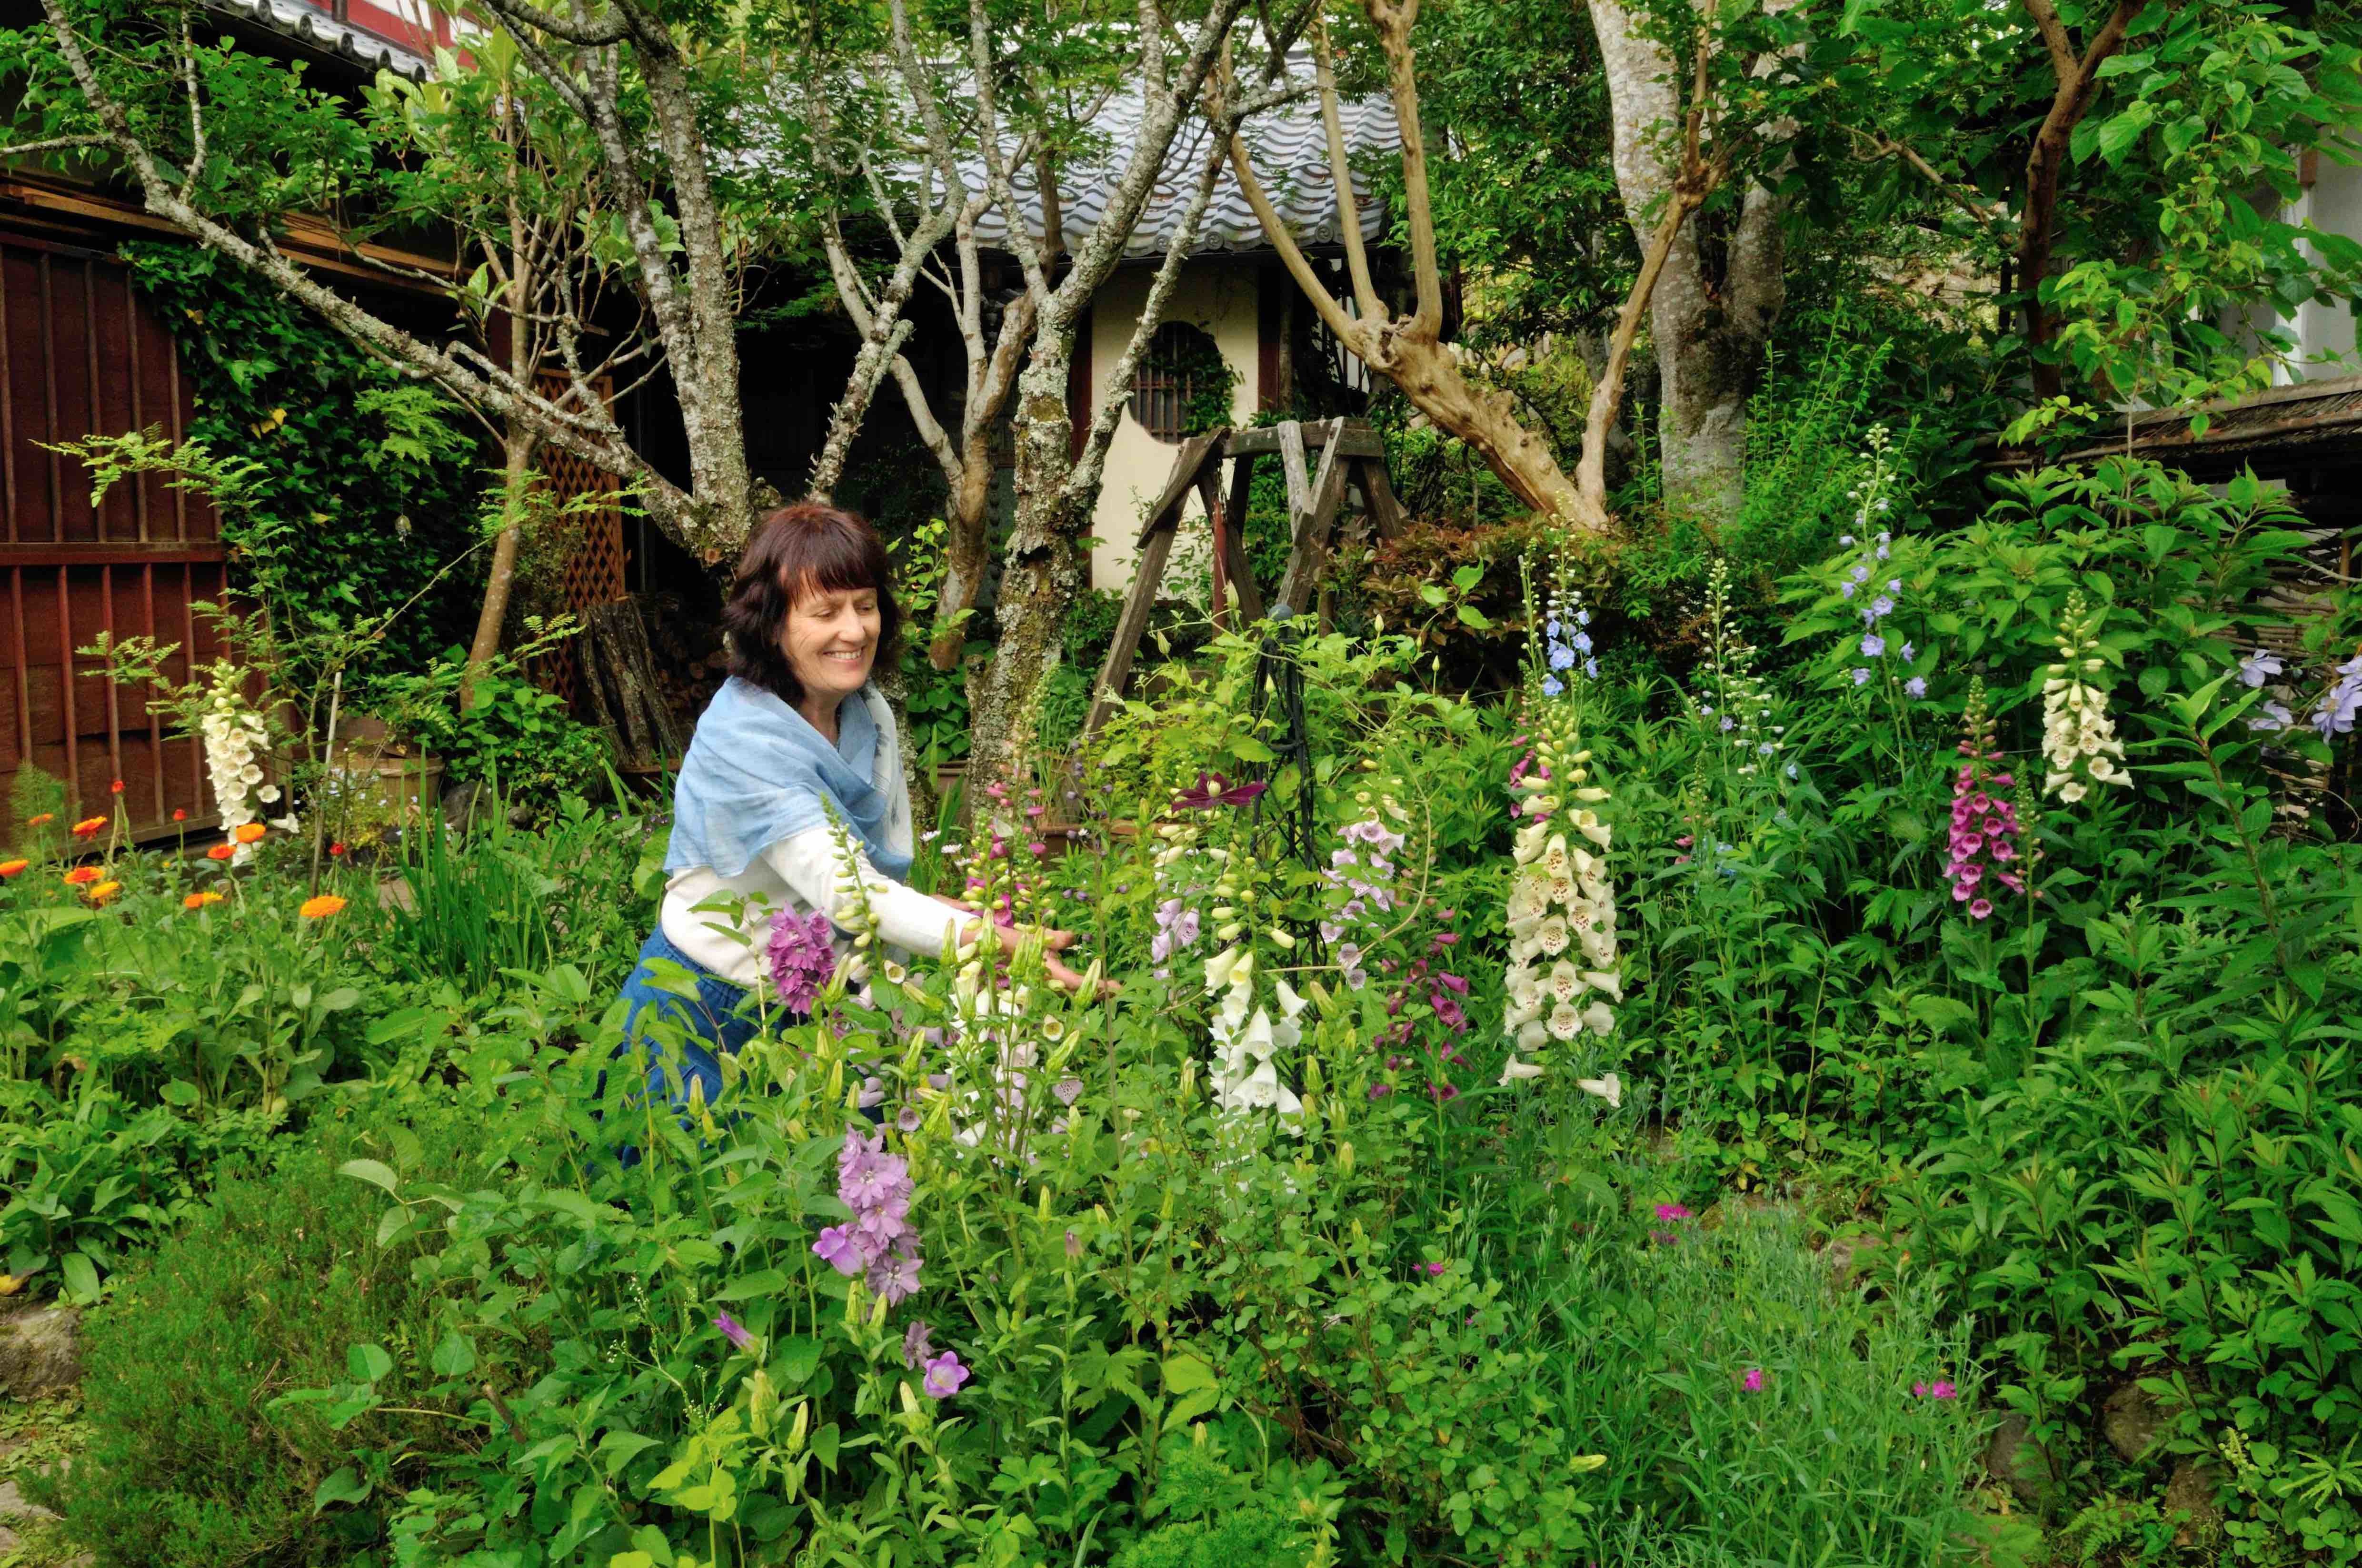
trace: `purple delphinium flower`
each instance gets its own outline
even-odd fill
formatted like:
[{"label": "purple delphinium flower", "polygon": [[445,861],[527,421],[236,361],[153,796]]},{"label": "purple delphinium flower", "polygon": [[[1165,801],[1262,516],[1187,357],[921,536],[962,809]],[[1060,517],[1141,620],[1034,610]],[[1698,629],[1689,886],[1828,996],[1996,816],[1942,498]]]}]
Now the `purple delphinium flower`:
[{"label": "purple delphinium flower", "polygon": [[1915,676],[1904,682],[1904,689],[1906,694],[1915,699],[1923,699],[1926,696],[1927,687],[1926,677]]},{"label": "purple delphinium flower", "polygon": [[935,1353],[930,1340],[931,1328],[923,1320],[914,1319],[906,1328],[901,1349],[902,1360],[906,1369],[916,1370]]},{"label": "purple delphinium flower", "polygon": [[731,1343],[742,1352],[751,1351],[755,1343],[755,1337],[727,1313],[723,1311],[714,1318],[714,1324]]},{"label": "purple delphinium flower", "polygon": [[2260,689],[2268,678],[2284,674],[2283,662],[2267,650],[2260,648],[2242,657],[2239,663],[2239,672],[2242,682],[2250,689]]},{"label": "purple delphinium flower", "polygon": [[1564,685],[1553,676],[1546,676],[1541,684],[1541,690],[1546,696],[1556,697],[1564,691]]},{"label": "purple delphinium flower", "polygon": [[922,1261],[917,1236],[907,1221],[912,1189],[906,1159],[885,1152],[882,1133],[865,1136],[850,1129],[839,1156],[839,1198],[854,1212],[847,1225],[825,1228],[813,1244],[813,1252],[844,1275],[866,1275],[868,1286],[893,1306],[919,1289]]},{"label": "purple delphinium flower", "polygon": [[834,1226],[822,1229],[812,1247],[813,1252],[840,1273],[849,1276],[859,1272],[865,1261],[852,1226]]},{"label": "purple delphinium flower", "polygon": [[1875,658],[1882,657],[1886,647],[1884,638],[1875,634],[1864,635],[1860,646],[1862,657]]},{"label": "purple delphinium flower", "polygon": [[1764,1375],[1760,1367],[1750,1367],[1745,1374],[1742,1380],[1743,1386],[1749,1394],[1760,1392],[1764,1386]]},{"label": "purple delphinium flower", "polygon": [[1839,589],[1842,596],[1849,599],[1852,598],[1857,589],[1857,583],[1851,580],[1840,582]]},{"label": "purple delphinium flower", "polygon": [[1901,646],[1900,654],[1904,662],[1910,662],[1915,658],[1915,652],[1914,644],[1906,639]]},{"label": "purple delphinium flower", "polygon": [[809,1014],[820,989],[833,975],[836,964],[829,919],[818,911],[806,918],[784,910],[773,917],[768,949],[770,973],[780,1004],[790,1012]]},{"label": "purple delphinium flower", "polygon": [[924,1362],[923,1393],[940,1401],[953,1397],[972,1375],[961,1364],[955,1352],[946,1351]]},{"label": "purple delphinium flower", "polygon": [[1853,684],[1858,687],[1866,685],[1871,679],[1871,671],[1866,668],[1857,667],[1850,671]]}]

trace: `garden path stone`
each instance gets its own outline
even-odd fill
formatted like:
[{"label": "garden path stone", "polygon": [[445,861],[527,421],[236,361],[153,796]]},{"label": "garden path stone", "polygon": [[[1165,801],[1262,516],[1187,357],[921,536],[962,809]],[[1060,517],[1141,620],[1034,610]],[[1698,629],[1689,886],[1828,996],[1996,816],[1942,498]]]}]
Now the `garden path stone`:
[{"label": "garden path stone", "polygon": [[2148,1453],[2160,1432],[2169,1425],[2169,1419],[2153,1397],[2135,1384],[2125,1384],[2109,1395],[2103,1408],[2102,1432],[2112,1447],[2126,1463],[2136,1463]]},{"label": "garden path stone", "polygon": [[2057,1485],[2056,1472],[2046,1451],[2029,1437],[2028,1424],[2023,1416],[2012,1415],[2003,1420],[1988,1446],[1985,1462],[1989,1473],[2008,1488],[2022,1507],[2040,1511],[2051,1500]]},{"label": "garden path stone", "polygon": [[82,1373],[79,1353],[79,1309],[54,1305],[19,1308],[0,1317],[0,1394],[28,1401],[66,1391],[80,1383]]},{"label": "garden path stone", "polygon": [[2188,1521],[2177,1529],[2175,1540],[2178,1546],[2209,1547],[2222,1538],[2222,1517],[2215,1501],[2218,1474],[2212,1467],[2187,1457],[2177,1465],[2164,1492],[2163,1505],[2169,1513],[2180,1512],[2188,1515]]}]

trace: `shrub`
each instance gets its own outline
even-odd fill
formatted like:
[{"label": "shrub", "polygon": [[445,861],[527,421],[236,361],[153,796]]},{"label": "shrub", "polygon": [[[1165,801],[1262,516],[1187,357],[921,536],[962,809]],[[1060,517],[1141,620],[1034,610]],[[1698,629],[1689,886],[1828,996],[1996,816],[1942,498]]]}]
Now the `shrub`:
[{"label": "shrub", "polygon": [[208,1562],[338,1562],[380,1529],[378,1514],[367,1507],[318,1517],[326,1503],[366,1501],[343,1467],[348,1445],[398,1454],[403,1466],[466,1439],[466,1424],[435,1413],[364,1413],[279,1401],[281,1394],[362,1373],[389,1356],[409,1361],[428,1321],[404,1261],[380,1249],[373,1239],[382,1205],[367,1187],[337,1173],[346,1159],[372,1156],[421,1173],[451,1171],[463,1138],[450,1118],[412,1129],[330,1117],[310,1139],[281,1148],[275,1161],[234,1164],[186,1231],[125,1272],[107,1308],[88,1319],[83,1393],[89,1447],[69,1472],[41,1479],[33,1494],[64,1516],[68,1533],[105,1568]]}]

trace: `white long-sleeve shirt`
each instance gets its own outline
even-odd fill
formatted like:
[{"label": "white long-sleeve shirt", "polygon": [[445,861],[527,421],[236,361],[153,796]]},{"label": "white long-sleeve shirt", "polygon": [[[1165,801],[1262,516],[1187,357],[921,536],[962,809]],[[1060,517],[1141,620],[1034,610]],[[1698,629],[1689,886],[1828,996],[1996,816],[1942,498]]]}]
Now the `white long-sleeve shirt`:
[{"label": "white long-sleeve shirt", "polygon": [[[668,880],[659,920],[665,936],[689,958],[733,984],[750,988],[767,978],[767,948],[771,917],[784,908],[801,917],[823,910],[842,933],[851,911],[853,893],[835,891],[841,866],[833,834],[823,826],[806,830],[769,845],[736,877],[723,878],[708,866],[684,869]],[[907,953],[939,953],[945,934],[978,917],[949,907],[881,874],[859,855],[860,874],[884,944]],[[745,900],[736,921],[727,908],[698,909],[699,904],[734,898]]]},{"label": "white long-sleeve shirt", "polygon": [[[660,908],[660,928],[667,939],[695,963],[743,988],[767,982],[767,950],[771,916],[785,909],[802,918],[824,910],[840,933],[846,928],[853,894],[835,890],[841,869],[834,838],[826,825],[815,825],[768,845],[736,876],[723,878],[709,866],[688,867],[669,877]],[[855,845],[861,877],[884,944],[910,954],[937,954],[947,933],[978,918],[929,898],[876,870]],[[911,812],[894,716],[882,697],[866,685],[852,701],[865,701],[877,734],[871,767],[873,785],[889,796],[889,842],[904,853],[911,848]],[[699,909],[701,903],[734,899],[744,901],[734,919],[729,908]]]}]

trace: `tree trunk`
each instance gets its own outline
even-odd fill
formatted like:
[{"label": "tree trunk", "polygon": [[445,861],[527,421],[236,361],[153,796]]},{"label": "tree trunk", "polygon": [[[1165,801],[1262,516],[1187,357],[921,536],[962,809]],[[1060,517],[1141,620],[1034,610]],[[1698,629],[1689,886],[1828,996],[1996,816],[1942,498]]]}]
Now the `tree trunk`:
[{"label": "tree trunk", "polygon": [[993,469],[988,432],[977,431],[966,442],[960,481],[951,493],[945,544],[945,569],[937,601],[936,624],[928,654],[934,669],[946,672],[957,667],[968,632],[960,613],[976,608],[990,559],[990,503]]},{"label": "tree trunk", "polygon": [[[1650,319],[1660,374],[1660,440],[1665,498],[1719,522],[1734,516],[1743,497],[1746,404],[1759,383],[1763,349],[1785,301],[1779,199],[1765,187],[1750,183],[1742,193],[1719,288],[1708,274],[1694,222],[1675,234],[1651,297]],[[1661,42],[1636,30],[1634,15],[1617,0],[1589,0],[1612,101],[1614,168],[1628,221],[1644,250],[1650,245],[1661,204],[1671,201],[1681,165],[1677,141],[1668,133],[1683,117],[1680,66]]]}]

